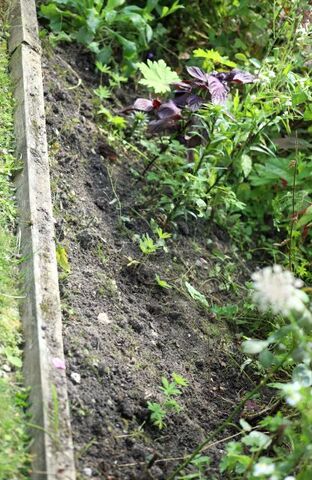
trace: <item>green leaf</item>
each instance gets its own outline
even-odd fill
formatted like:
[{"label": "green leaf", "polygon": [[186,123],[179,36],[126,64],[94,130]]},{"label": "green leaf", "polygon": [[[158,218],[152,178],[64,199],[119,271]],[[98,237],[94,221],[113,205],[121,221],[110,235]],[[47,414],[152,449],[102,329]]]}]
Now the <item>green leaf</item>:
[{"label": "green leaf", "polygon": [[220,55],[218,51],[212,49],[210,50],[205,50],[201,48],[197,49],[193,52],[195,57],[204,58],[204,59],[209,61],[213,64],[219,64],[227,66],[231,68],[235,68],[236,67],[236,63],[229,60],[228,61],[228,57],[224,57]]},{"label": "green leaf", "polygon": [[180,81],[180,79],[176,73],[167,66],[163,59],[156,62],[152,62],[151,60],[147,60],[147,66],[145,63],[141,63],[137,64],[137,66],[141,72],[144,78],[138,82],[146,86],[151,89],[156,93],[164,93],[170,90],[170,85]]},{"label": "green leaf", "polygon": [[89,10],[89,11],[86,22],[89,30],[94,34],[96,33],[98,28],[101,23],[101,19],[96,9],[94,8],[93,8]]},{"label": "green leaf", "polygon": [[262,432],[254,430],[255,431],[250,432],[247,436],[242,439],[242,443],[250,447],[251,452],[255,452],[260,451],[267,448],[272,442],[271,438],[267,435]]},{"label": "green leaf", "polygon": [[206,297],[197,290],[189,283],[186,280],[185,284],[186,288],[187,288],[188,292],[193,299],[201,304],[202,306],[207,307],[209,306]]},{"label": "green leaf", "polygon": [[182,408],[180,404],[174,399],[169,399],[165,401],[164,405],[166,409],[171,410],[172,410],[177,413],[181,412]]},{"label": "green leaf", "polygon": [[164,394],[169,397],[171,396],[180,395],[181,395],[182,391],[178,388],[177,387],[175,382],[170,382],[164,377],[162,377],[162,384],[163,386],[159,388],[164,392]]},{"label": "green leaf", "polygon": [[174,372],[173,371],[172,378],[177,385],[187,387],[189,384],[188,380],[182,376]]},{"label": "green leaf", "polygon": [[62,16],[62,12],[55,4],[51,3],[47,5],[41,5],[40,10],[42,16],[50,20],[50,27],[53,31],[58,32],[62,31],[63,20]]},{"label": "green leaf", "polygon": [[312,205],[308,207],[305,212],[297,222],[296,221],[295,228],[298,229],[299,229],[311,222],[312,222]]},{"label": "green leaf", "polygon": [[242,347],[244,353],[253,355],[262,352],[269,344],[269,342],[264,340],[251,340],[253,339],[243,342]]},{"label": "green leaf", "polygon": [[151,413],[150,417],[153,424],[159,428],[161,430],[165,425],[164,420],[166,416],[166,412],[159,403],[153,402],[147,402],[147,404],[148,408]]},{"label": "green leaf", "polygon": [[94,92],[101,100],[107,99],[111,97],[111,92],[107,87],[102,85],[103,86],[99,86],[96,90],[95,88]]},{"label": "green leaf", "polygon": [[311,104],[307,106],[304,113],[303,119],[306,121],[311,121],[312,119],[312,106]]},{"label": "green leaf", "polygon": [[261,364],[264,368],[268,368],[272,366],[275,362],[275,357],[272,353],[271,351],[266,348],[263,350],[262,350],[258,358]]},{"label": "green leaf", "polygon": [[162,280],[156,273],[155,279],[157,284],[162,288],[167,289],[171,289],[172,287],[171,285],[166,282],[168,281]]},{"label": "green leaf", "polygon": [[7,359],[10,364],[17,368],[21,368],[22,366],[22,362],[21,358],[17,357],[17,356],[12,354],[10,349],[5,349],[4,353],[5,353]]},{"label": "green leaf", "polygon": [[244,419],[240,419],[239,422],[242,428],[245,432],[250,432],[252,429],[251,425],[246,421]]},{"label": "green leaf", "polygon": [[108,0],[107,3],[106,8],[105,6],[105,11],[110,11],[115,9],[120,6],[122,6],[125,2],[125,0]]},{"label": "green leaf", "polygon": [[70,273],[70,267],[66,250],[65,249],[62,245],[58,244],[56,248],[56,257],[58,266],[66,273]]},{"label": "green leaf", "polygon": [[252,160],[250,156],[246,154],[243,154],[241,158],[241,168],[245,178],[249,175],[252,169]]}]

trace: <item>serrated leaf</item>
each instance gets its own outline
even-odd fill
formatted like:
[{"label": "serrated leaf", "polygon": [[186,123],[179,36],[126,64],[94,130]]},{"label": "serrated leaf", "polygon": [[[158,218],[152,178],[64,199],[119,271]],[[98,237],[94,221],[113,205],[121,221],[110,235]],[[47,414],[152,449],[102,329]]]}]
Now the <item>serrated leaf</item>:
[{"label": "serrated leaf", "polygon": [[163,60],[155,61],[147,60],[147,64],[142,62],[137,65],[142,74],[144,78],[138,82],[142,84],[149,88],[154,90],[155,93],[164,93],[170,91],[170,85],[180,81],[180,79],[177,74],[177,73],[170,69]]},{"label": "serrated leaf", "polygon": [[188,380],[182,376],[174,372],[173,371],[172,378],[176,384],[182,386],[187,387],[189,384]]},{"label": "serrated leaf", "polygon": [[214,64],[219,64],[234,68],[236,67],[236,63],[231,61],[226,57],[221,56],[218,51],[212,49],[210,50],[206,50],[199,48],[201,49],[197,49],[193,52],[195,57],[204,58],[210,61]]}]

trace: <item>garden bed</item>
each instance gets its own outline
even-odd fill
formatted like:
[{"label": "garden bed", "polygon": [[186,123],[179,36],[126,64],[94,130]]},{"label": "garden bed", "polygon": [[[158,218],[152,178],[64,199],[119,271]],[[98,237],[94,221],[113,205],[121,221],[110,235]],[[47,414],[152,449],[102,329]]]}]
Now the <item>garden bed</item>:
[{"label": "garden bed", "polygon": [[[133,211],[134,199],[141,187],[129,173],[131,167],[138,167],[138,159],[123,148],[109,146],[103,129],[99,130],[94,107],[93,89],[96,85],[94,70],[86,56],[72,46],[62,48],[58,47],[53,55],[47,45],[43,62],[44,82],[53,197],[60,271],[66,360],[73,433],[78,469],[82,478],[111,479],[162,479],[223,420],[253,384],[240,368],[243,361],[238,346],[237,338],[221,317],[202,307],[189,296],[185,288],[185,280],[197,288],[215,305],[229,304],[237,294],[233,291],[249,277],[248,267],[240,260],[226,232],[216,228],[190,227],[181,221],[175,240],[167,240],[168,252],[160,251],[143,258],[133,237],[151,232],[145,220]],[[165,420],[166,427],[161,430],[151,424],[146,402],[162,402],[161,377],[171,378],[173,371],[183,376],[189,383],[178,400],[184,409],[179,413],[170,414]],[[222,453],[222,442],[211,447],[207,453],[213,459],[215,475],[219,478],[217,463]],[[175,284],[173,289],[160,288],[155,281],[156,275]],[[131,259],[139,259],[140,265],[131,265]]]}]

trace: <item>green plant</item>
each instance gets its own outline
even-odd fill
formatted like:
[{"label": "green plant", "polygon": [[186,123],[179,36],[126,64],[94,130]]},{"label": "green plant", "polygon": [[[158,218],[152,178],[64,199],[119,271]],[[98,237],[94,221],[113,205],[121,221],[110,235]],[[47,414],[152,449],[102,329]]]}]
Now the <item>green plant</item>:
[{"label": "green plant", "polygon": [[182,389],[188,386],[188,382],[185,378],[178,374],[173,373],[171,382],[166,378],[162,376],[162,385],[160,388],[164,396],[164,400],[160,403],[154,402],[147,402],[148,408],[150,412],[150,418],[153,424],[161,430],[165,427],[165,420],[167,416],[171,413],[179,413],[182,409],[181,405],[177,401],[175,397],[182,395]]},{"label": "green plant", "polygon": [[166,243],[166,240],[170,238],[171,234],[163,231],[156,223],[152,221],[151,224],[154,234],[158,237],[155,242],[147,233],[139,237],[136,236],[139,242],[140,249],[144,255],[155,253],[157,250],[161,249],[166,252],[168,251]]},{"label": "green plant", "polygon": [[163,6],[161,0],[147,0],[142,8],[124,0],[76,0],[54,0],[49,2],[45,2],[40,8],[41,15],[49,21],[50,28],[54,33],[54,41],[56,40],[55,33],[61,41],[74,40],[88,48],[96,56],[96,61],[105,64],[112,64],[116,58],[122,61],[122,68],[127,75],[133,71],[135,65],[142,53],[146,51],[153,38],[164,34],[165,30],[161,26],[162,19],[184,7],[177,1],[169,2],[169,5]]},{"label": "green plant", "polygon": [[171,289],[172,287],[167,281],[160,278],[159,275],[156,274],[155,276],[155,280],[158,286],[164,289]]},{"label": "green plant", "polygon": [[280,411],[276,415],[263,417],[257,425],[252,427],[245,419],[240,420],[241,436],[240,441],[233,441],[227,444],[226,453],[220,464],[220,473],[229,475],[232,480],[243,478],[247,480],[273,478],[278,480],[288,478],[308,479],[312,473],[311,458],[312,433],[310,428],[312,417],[312,398],[311,394],[312,378],[312,358],[310,346],[312,327],[312,314],[308,308],[309,298],[302,288],[303,282],[295,278],[289,271],[285,271],[278,265],[264,269],[253,274],[254,300],[260,311],[282,316],[287,323],[276,329],[265,339],[248,339],[243,344],[243,350],[246,354],[258,357],[258,361],[267,372],[258,385],[246,395],[223,423],[196,448],[194,452],[170,475],[168,480],[172,480],[183,471],[206,446],[230,424],[246,403],[254,398],[266,385],[279,391],[281,399],[285,400],[284,413]]},{"label": "green plant", "polygon": [[1,154],[0,167],[0,406],[0,480],[20,480],[29,478],[29,456],[27,450],[29,443],[27,432],[25,409],[28,405],[26,392],[21,385],[22,381],[22,337],[18,306],[19,300],[23,295],[19,288],[18,268],[19,256],[17,249],[17,240],[13,234],[15,228],[16,208],[14,197],[14,190],[11,179],[17,168],[14,156],[15,146],[13,126],[13,114],[14,108],[10,80],[8,72],[8,61],[7,48],[5,40],[7,33],[1,22],[8,10],[4,11],[4,5],[0,6],[0,100],[1,108],[0,131],[0,150]]},{"label": "green plant", "polygon": [[[234,88],[225,105],[212,105],[201,95],[201,109],[194,113],[187,102],[195,92],[190,92],[190,81],[183,82],[184,91],[176,92],[172,99],[173,104],[158,98],[150,99],[139,99],[125,111],[141,110],[158,112],[159,118],[150,122],[149,129],[155,136],[154,140],[144,138],[142,131],[146,126],[136,123],[139,133],[135,138],[147,157],[141,176],[148,183],[145,192],[151,206],[149,214],[154,216],[160,213],[164,218],[163,225],[173,224],[180,218],[188,219],[192,217],[216,223],[227,229],[232,237],[249,256],[248,248],[264,248],[275,259],[286,264],[300,276],[310,278],[308,265],[312,258],[308,246],[311,239],[311,161],[309,136],[311,117],[311,81],[306,72],[305,63],[309,55],[308,43],[310,24],[302,25],[302,12],[310,7],[297,4],[282,5],[277,1],[268,10],[264,21],[271,22],[270,39],[267,47],[263,48],[261,62],[250,55],[237,53],[232,63],[225,51],[194,49],[195,60],[202,61],[205,68],[233,67],[251,70],[257,77],[257,82],[251,87],[246,86],[245,94]],[[168,89],[171,79],[163,85],[149,63],[148,76],[144,80],[148,86],[154,88],[158,80],[160,88]],[[222,83],[225,77],[231,79],[231,72],[208,73]],[[196,82],[204,79],[203,72],[198,68],[190,71]],[[212,99],[218,95],[225,101],[218,87],[209,87]]]},{"label": "green plant", "polygon": [[56,247],[56,258],[58,266],[60,270],[60,279],[64,279],[69,275],[71,271],[67,252],[65,248],[65,247],[60,244],[59,243]]}]

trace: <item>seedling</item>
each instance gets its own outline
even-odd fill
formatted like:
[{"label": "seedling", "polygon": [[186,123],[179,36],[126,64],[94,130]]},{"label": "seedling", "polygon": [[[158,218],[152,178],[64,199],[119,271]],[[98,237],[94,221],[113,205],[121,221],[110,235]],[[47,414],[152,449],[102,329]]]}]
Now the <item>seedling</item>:
[{"label": "seedling", "polygon": [[158,250],[162,248],[165,252],[169,251],[166,245],[166,240],[170,238],[171,234],[163,231],[159,226],[154,229],[155,236],[156,234],[159,238],[155,241],[150,237],[148,233],[145,234],[139,237],[139,245],[142,253],[146,255],[154,253]]},{"label": "seedling", "polygon": [[165,398],[161,403],[153,402],[149,402],[147,403],[150,413],[151,411],[150,418],[154,426],[158,427],[161,431],[165,426],[165,420],[167,416],[171,413],[178,413],[182,410],[182,406],[178,403],[175,397],[182,395],[182,388],[187,387],[189,384],[187,379],[178,374],[174,372],[172,375],[172,379],[171,383],[166,377],[162,377],[162,385],[160,388]]},{"label": "seedling", "polygon": [[148,255],[156,252],[159,247],[155,243],[153,239],[147,234],[145,234],[140,238],[139,245],[141,250],[143,254]]},{"label": "seedling", "polygon": [[171,289],[172,287],[167,281],[160,278],[159,275],[156,274],[155,276],[155,280],[158,286],[164,289]]}]

